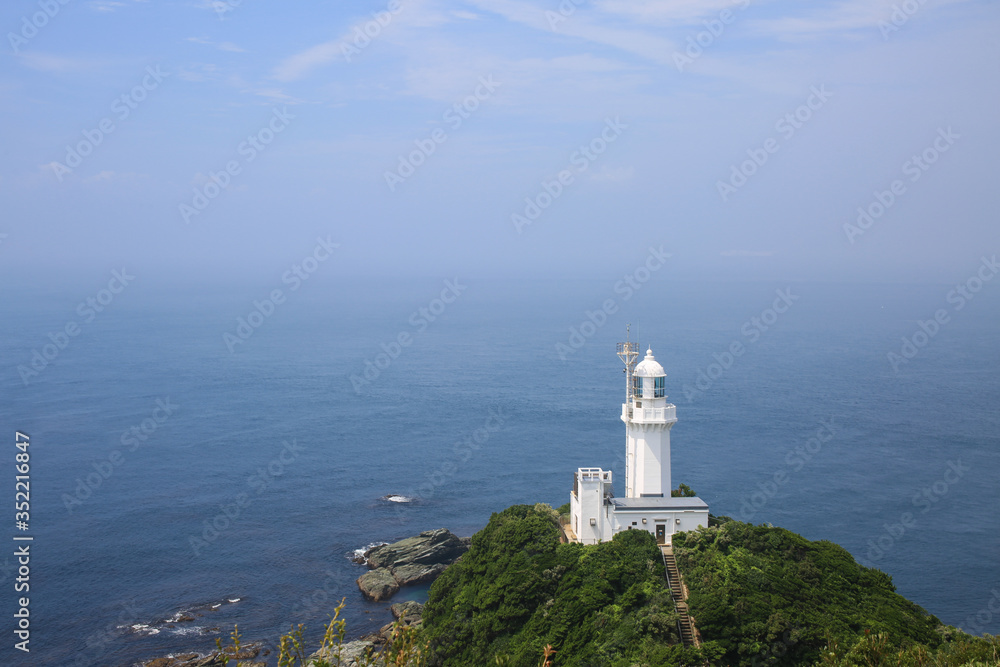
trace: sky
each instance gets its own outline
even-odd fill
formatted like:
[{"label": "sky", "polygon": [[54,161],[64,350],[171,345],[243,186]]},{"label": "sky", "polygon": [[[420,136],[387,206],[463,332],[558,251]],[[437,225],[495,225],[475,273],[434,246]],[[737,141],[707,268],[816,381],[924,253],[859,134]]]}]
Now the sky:
[{"label": "sky", "polygon": [[651,246],[671,255],[675,276],[694,279],[940,282],[963,280],[1000,248],[997,178],[1000,4],[974,0],[824,0],[806,3],[776,0],[434,0],[266,2],[262,0],[13,0],[0,5],[0,274],[10,286],[41,276],[72,280],[126,266],[169,280],[251,280],[271,278],[315,250],[319,237],[336,246],[334,274],[355,276],[580,277],[620,273],[641,264]]}]

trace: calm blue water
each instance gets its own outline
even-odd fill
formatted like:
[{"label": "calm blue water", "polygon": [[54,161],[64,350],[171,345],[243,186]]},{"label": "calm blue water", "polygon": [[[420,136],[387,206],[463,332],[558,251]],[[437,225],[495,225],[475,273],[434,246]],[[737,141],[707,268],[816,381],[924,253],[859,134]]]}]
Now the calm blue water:
[{"label": "calm blue water", "polygon": [[[443,526],[466,536],[483,526],[491,513],[515,503],[566,502],[576,466],[611,466],[620,479],[624,432],[618,417],[624,381],[614,347],[629,320],[668,370],[668,389],[680,419],[673,432],[673,480],[693,486],[715,512],[783,526],[814,539],[830,539],[892,575],[900,591],[949,623],[997,634],[1000,620],[986,612],[992,589],[1000,589],[1000,382],[1000,285],[989,285],[959,313],[945,300],[949,286],[790,285],[799,300],[754,342],[740,330],[770,306],[782,284],[692,284],[659,275],[626,302],[613,282],[468,282],[465,292],[421,332],[408,318],[442,291],[443,280],[319,283],[302,286],[231,355],[222,338],[274,285],[234,288],[162,288],[136,282],[88,324],[76,312],[77,304],[98,291],[103,280],[83,281],[56,292],[23,286],[1,294],[2,426],[10,443],[17,428],[31,435],[31,659],[12,649],[13,556],[0,556],[4,618],[0,663],[19,665],[125,665],[172,651],[207,649],[237,622],[246,639],[273,640],[292,623],[305,623],[314,637],[339,598],[347,596],[350,633],[369,632],[390,620],[386,605],[364,602],[353,581],[362,571],[346,557],[353,549]],[[952,320],[896,374],[885,357],[940,307],[950,310]],[[69,321],[81,322],[82,332],[26,387],[16,370]],[[621,308],[565,361],[559,359],[555,346],[609,297]],[[358,394],[349,381],[402,331],[413,343]],[[161,423],[146,421],[147,439],[122,445],[122,434],[155,415],[158,399],[177,406]],[[805,460],[792,453],[832,418],[834,435]],[[747,348],[721,375],[709,365],[735,341]],[[493,412],[504,421],[476,450],[467,443]],[[379,500],[390,492],[422,497],[407,507]],[[15,449],[8,443],[0,478],[12,480]],[[703,371],[718,376],[695,395],[684,396]],[[183,610],[196,619],[169,629],[163,621]],[[912,513],[901,535],[893,526]]]}]

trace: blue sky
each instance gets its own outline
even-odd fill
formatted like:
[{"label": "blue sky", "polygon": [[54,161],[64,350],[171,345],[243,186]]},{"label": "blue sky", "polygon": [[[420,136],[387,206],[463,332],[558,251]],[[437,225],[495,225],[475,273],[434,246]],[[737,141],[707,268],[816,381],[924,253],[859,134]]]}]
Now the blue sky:
[{"label": "blue sky", "polygon": [[[1,7],[0,112],[3,116],[0,173],[0,256],[8,278],[26,270],[48,275],[103,275],[117,265],[144,267],[163,276],[271,277],[311,251],[319,235],[341,243],[335,271],[353,275],[582,276],[613,274],[642,262],[648,246],[665,246],[680,276],[726,279],[960,281],[1000,247],[996,180],[1000,5],[972,0],[788,2],[777,0],[511,0],[342,2],[17,0]],[[881,214],[859,227],[859,209]]]}]

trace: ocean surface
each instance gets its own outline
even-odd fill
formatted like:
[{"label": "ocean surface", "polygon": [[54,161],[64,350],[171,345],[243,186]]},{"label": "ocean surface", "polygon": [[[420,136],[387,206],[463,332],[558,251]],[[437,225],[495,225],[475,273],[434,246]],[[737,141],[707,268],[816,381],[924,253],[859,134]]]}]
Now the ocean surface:
[{"label": "ocean surface", "polygon": [[[950,285],[685,283],[663,272],[634,290],[613,279],[592,281],[410,280],[315,280],[294,291],[282,284],[188,287],[133,283],[94,313],[78,305],[98,296],[111,274],[82,279],[57,290],[23,284],[1,292],[2,427],[8,453],[0,457],[8,547],[0,551],[1,665],[120,666],[178,651],[205,651],[237,624],[244,639],[273,643],[293,624],[303,623],[313,640],[342,597],[350,635],[362,635],[392,620],[386,604],[364,601],[353,582],[363,570],[348,559],[355,549],[441,527],[470,536],[500,510],[516,503],[567,503],[573,470],[581,466],[609,466],[620,481],[625,432],[619,417],[625,382],[614,347],[627,330],[664,365],[679,421],[672,432],[674,482],[691,485],[716,514],[780,525],[812,539],[829,539],[892,575],[899,591],[945,621],[975,632],[1000,633],[1000,618],[986,608],[1000,579],[1000,287],[988,283],[959,309]],[[30,535],[30,655],[14,650],[15,535]],[[30,435],[30,527],[14,529],[15,431]],[[241,339],[236,325],[276,288],[284,289],[282,301]],[[917,342],[895,369],[886,355],[903,352],[903,337]],[[54,358],[29,375],[35,351]],[[935,329],[926,323],[941,309],[949,317]],[[397,600],[427,596],[421,588],[401,592]],[[409,496],[413,503],[386,502],[387,493]],[[80,327],[76,336],[59,336],[71,322]]]}]

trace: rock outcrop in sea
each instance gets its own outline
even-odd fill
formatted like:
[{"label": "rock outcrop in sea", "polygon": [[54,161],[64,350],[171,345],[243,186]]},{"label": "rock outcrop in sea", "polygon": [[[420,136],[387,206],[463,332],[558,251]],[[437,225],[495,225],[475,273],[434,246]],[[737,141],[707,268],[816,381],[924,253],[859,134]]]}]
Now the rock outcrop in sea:
[{"label": "rock outcrop in sea", "polygon": [[[147,661],[141,663],[142,667],[222,667],[228,658],[230,664],[237,664],[248,667],[267,667],[267,662],[257,662],[251,661],[262,654],[263,644],[259,642],[254,642],[243,646],[239,653],[229,649],[224,652],[214,651],[204,654],[194,652],[173,654],[168,656]],[[262,655],[268,655],[271,651],[264,649]]]},{"label": "rock outcrop in sea", "polygon": [[[375,601],[387,600],[403,586],[431,581],[458,559],[468,550],[472,538],[459,538],[445,528],[421,533],[394,543],[373,545],[352,561],[364,563],[371,569],[356,580],[359,588],[368,599]],[[143,667],[215,667],[224,664],[224,657],[248,661],[240,663],[253,667],[265,667],[267,663],[249,661],[270,653],[261,642],[253,642],[245,645],[239,655],[228,651],[225,657],[217,651],[206,653],[191,652],[174,654],[142,663]],[[393,630],[393,623],[388,623],[378,632],[344,644],[340,648],[341,666],[354,667],[366,653],[377,653],[390,638]],[[390,605],[390,609],[395,620],[405,627],[421,623],[423,605],[413,600]],[[327,648],[310,655],[308,664],[312,665],[317,660],[333,658],[335,649]],[[169,620],[176,623],[194,619],[179,614]],[[239,602],[238,597],[227,602]],[[211,605],[213,610],[221,605]]]},{"label": "rock outcrop in sea", "polygon": [[[390,623],[381,628],[377,635],[371,635],[343,644],[340,648],[340,664],[344,667],[357,667],[361,658],[367,655],[377,656],[383,645],[391,640],[395,624]],[[413,601],[407,601],[402,603],[392,604],[390,608],[395,619],[403,626],[407,627],[420,624],[424,605]],[[333,658],[337,655],[335,646],[316,651],[309,658],[308,667],[315,667],[316,662],[323,660],[333,663]],[[384,665],[383,658],[376,658],[374,663],[376,666]]]},{"label": "rock outcrop in sea", "polygon": [[362,593],[373,602],[389,599],[402,586],[432,581],[449,565],[455,562],[468,550],[470,538],[459,538],[446,529],[423,532],[416,536],[393,543],[375,546],[364,554],[364,560],[371,570],[358,578],[357,583]]}]

